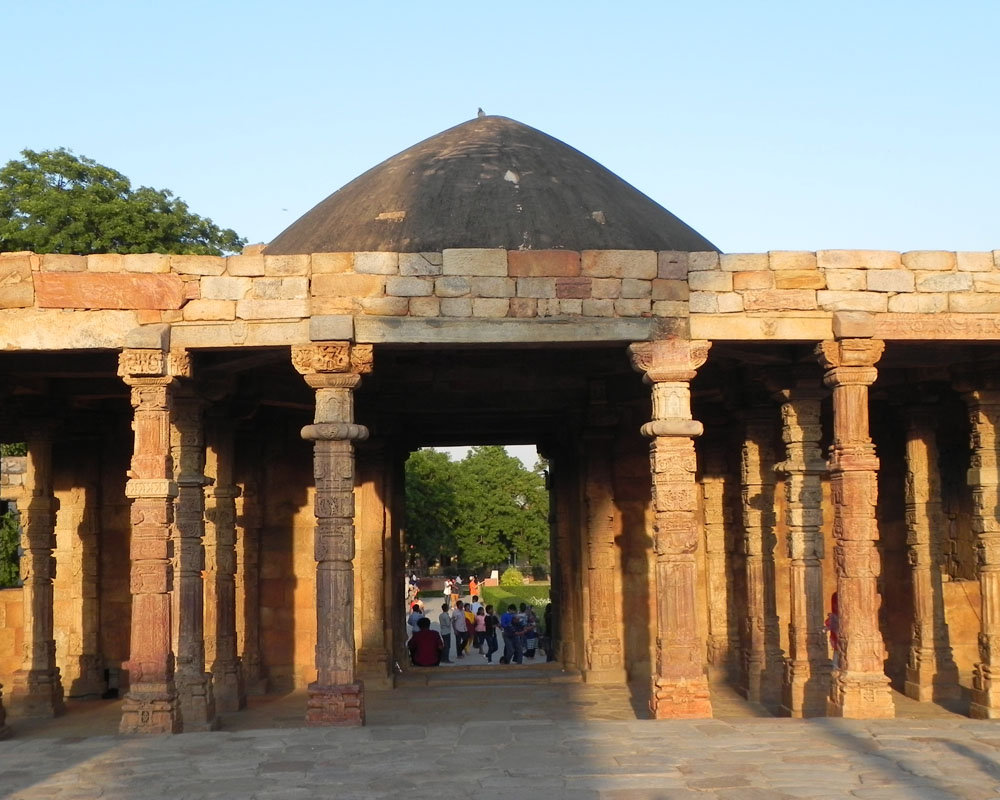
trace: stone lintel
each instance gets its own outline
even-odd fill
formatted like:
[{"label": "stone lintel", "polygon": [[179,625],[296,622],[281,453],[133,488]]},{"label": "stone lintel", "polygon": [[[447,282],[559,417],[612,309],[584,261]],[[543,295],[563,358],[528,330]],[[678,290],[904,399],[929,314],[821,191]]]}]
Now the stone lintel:
[{"label": "stone lintel", "polygon": [[354,337],[354,318],[350,315],[317,315],[311,317],[309,321],[309,338],[313,341],[352,341]]},{"label": "stone lintel", "polygon": [[648,340],[655,337],[661,321],[649,318],[609,319],[563,318],[446,320],[437,318],[428,319],[360,317],[355,319],[355,335],[357,341],[371,343],[409,343],[474,344],[502,343],[519,344],[544,343],[627,342]]},{"label": "stone lintel", "polygon": [[171,345],[175,348],[231,347],[286,346],[292,344],[308,344],[310,340],[309,320],[285,321],[269,321],[264,320],[251,322],[243,321],[216,323],[194,324],[179,323],[172,326]]},{"label": "stone lintel", "polygon": [[141,326],[129,332],[125,338],[124,347],[131,349],[155,349],[166,351],[170,350],[170,324],[160,323]]},{"label": "stone lintel", "polygon": [[690,319],[690,335],[692,339],[703,339],[711,341],[735,340],[740,341],[817,341],[833,338],[832,315],[826,312],[818,314],[799,314],[754,316],[749,314],[693,314]]},{"label": "stone lintel", "polygon": [[929,314],[887,313],[874,316],[874,337],[879,339],[902,340],[946,340],[957,341],[1000,340],[1000,316],[993,314],[938,313]]}]

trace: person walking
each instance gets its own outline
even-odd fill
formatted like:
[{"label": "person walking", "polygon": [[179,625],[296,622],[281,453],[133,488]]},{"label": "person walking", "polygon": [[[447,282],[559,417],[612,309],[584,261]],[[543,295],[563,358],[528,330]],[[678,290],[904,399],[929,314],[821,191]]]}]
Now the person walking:
[{"label": "person walking", "polygon": [[452,627],[455,639],[456,651],[456,658],[464,658],[463,651],[468,640],[468,627],[463,607],[462,601],[457,601],[454,608],[451,612],[451,619]]},{"label": "person walking", "polygon": [[451,616],[449,612],[449,604],[446,602],[442,604],[442,611],[439,617],[439,623],[440,633],[443,642],[441,663],[451,663],[450,656],[452,633],[452,629]]},{"label": "person walking", "polygon": [[507,610],[500,618],[500,623],[504,644],[504,652],[499,663],[510,664],[514,655],[514,633],[513,622],[517,609],[514,604],[510,604]]},{"label": "person walking", "polygon": [[486,635],[486,619],[485,608],[481,606],[475,614],[473,631],[474,639],[473,643],[480,655],[485,655]]},{"label": "person walking", "polygon": [[411,635],[416,634],[419,629],[418,624],[420,619],[424,618],[424,614],[419,603],[414,603],[411,608],[411,612],[407,619],[407,623],[410,629]]},{"label": "person walking", "polygon": [[493,605],[487,605],[485,608],[485,619],[487,651],[485,657],[488,663],[492,663],[492,656],[498,649],[497,630],[500,624],[499,618],[494,613]]}]

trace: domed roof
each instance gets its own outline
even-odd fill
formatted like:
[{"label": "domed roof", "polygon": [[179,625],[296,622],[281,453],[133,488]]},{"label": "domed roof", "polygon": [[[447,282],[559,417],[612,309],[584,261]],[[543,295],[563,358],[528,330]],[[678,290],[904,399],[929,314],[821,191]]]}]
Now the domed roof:
[{"label": "domed roof", "polygon": [[355,251],[433,252],[448,248],[563,249],[717,250],[714,245],[678,218],[595,161],[555,138],[506,117],[483,115],[427,139],[377,165],[332,194],[278,235],[263,252],[276,255]]}]

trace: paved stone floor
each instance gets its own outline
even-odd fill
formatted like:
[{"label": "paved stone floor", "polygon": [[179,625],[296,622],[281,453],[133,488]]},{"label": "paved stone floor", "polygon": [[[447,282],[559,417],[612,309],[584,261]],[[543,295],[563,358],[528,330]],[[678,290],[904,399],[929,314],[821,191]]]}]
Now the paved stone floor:
[{"label": "paved stone floor", "polygon": [[13,800],[121,798],[188,800],[223,798],[290,800],[405,798],[409,800],[515,800],[519,798],[629,800],[742,800],[796,798],[889,798],[994,800],[1000,798],[1000,722],[973,721],[935,706],[896,699],[900,718],[890,721],[798,720],[776,719],[724,688],[713,689],[716,719],[689,721],[647,720],[641,688],[589,686],[547,665],[422,671],[405,675],[398,690],[368,693],[368,726],[360,729],[302,728],[303,693],[254,698],[248,710],[223,716],[221,732],[125,738],[117,735],[118,702],[73,703],[67,716],[43,722],[12,722],[15,736],[0,743],[0,797]]}]

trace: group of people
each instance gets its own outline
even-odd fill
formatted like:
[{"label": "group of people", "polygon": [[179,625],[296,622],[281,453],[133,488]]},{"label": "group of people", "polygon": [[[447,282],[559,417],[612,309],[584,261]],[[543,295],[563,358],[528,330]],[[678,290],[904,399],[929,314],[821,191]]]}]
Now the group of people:
[{"label": "group of people", "polygon": [[[455,601],[453,608],[448,601],[442,604],[438,620],[440,632],[431,629],[431,621],[423,612],[419,604],[414,603],[407,621],[411,631],[408,647],[413,664],[417,666],[437,666],[443,663],[452,663],[452,639],[454,638],[456,659],[466,658],[473,648],[491,664],[502,639],[504,647],[498,663],[523,663],[524,658],[534,658],[539,647],[541,626],[533,608],[522,602],[520,608],[510,603],[506,612],[498,616],[491,605],[481,604],[478,595],[473,594],[471,602]],[[551,607],[546,606],[547,625]]]}]

